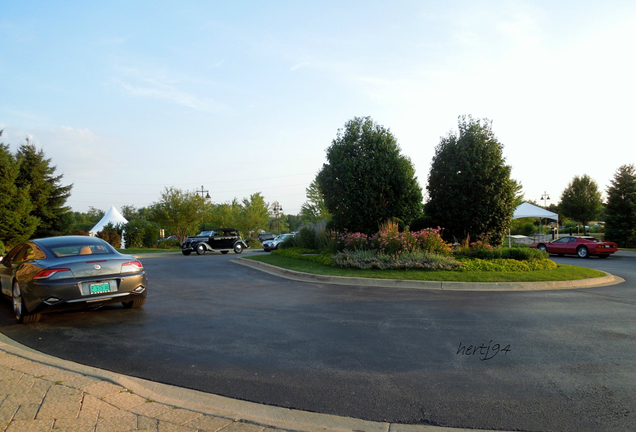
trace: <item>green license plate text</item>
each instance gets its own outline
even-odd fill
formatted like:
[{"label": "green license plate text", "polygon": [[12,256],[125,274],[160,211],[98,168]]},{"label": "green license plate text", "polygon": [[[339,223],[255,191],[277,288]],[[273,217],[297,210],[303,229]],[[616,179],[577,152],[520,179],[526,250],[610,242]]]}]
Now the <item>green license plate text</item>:
[{"label": "green license plate text", "polygon": [[90,294],[98,294],[103,293],[110,292],[110,284],[108,283],[105,283],[101,284],[93,284],[89,286],[89,290]]}]

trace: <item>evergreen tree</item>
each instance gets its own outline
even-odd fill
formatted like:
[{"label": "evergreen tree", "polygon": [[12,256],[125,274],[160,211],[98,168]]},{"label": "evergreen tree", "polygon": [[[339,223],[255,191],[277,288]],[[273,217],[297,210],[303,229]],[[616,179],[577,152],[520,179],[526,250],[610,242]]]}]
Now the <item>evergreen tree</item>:
[{"label": "evergreen tree", "polygon": [[429,226],[442,226],[445,237],[451,240],[461,241],[469,237],[474,240],[486,233],[491,244],[500,245],[510,226],[517,196],[520,192],[520,185],[510,177],[511,167],[505,164],[503,153],[503,146],[497,139],[492,130],[492,122],[487,120],[482,121],[474,119],[470,116],[461,116],[458,123],[459,135],[451,132],[447,137],[443,137],[436,149],[429,175],[429,180],[427,188],[429,199],[425,207],[425,214],[429,222]]},{"label": "evergreen tree", "polygon": [[617,243],[619,247],[627,247],[632,248],[636,247],[636,174],[634,165],[623,165],[617,171],[607,190],[608,197],[605,212],[605,239]]},{"label": "evergreen tree", "polygon": [[39,222],[33,237],[46,237],[67,234],[72,227],[74,219],[71,209],[65,205],[73,185],[61,186],[60,181],[64,175],[55,175],[56,167],[51,165],[51,159],[46,158],[43,150],[39,149],[27,138],[26,143],[20,146],[16,155],[19,165],[19,173],[15,183],[20,190],[27,187],[32,205],[31,215],[36,217]]},{"label": "evergreen tree", "polygon": [[11,152],[8,145],[0,142],[0,240],[7,248],[30,238],[35,231],[38,219],[31,215],[32,205],[29,198],[29,185],[20,188],[15,184],[19,174],[19,163]]}]

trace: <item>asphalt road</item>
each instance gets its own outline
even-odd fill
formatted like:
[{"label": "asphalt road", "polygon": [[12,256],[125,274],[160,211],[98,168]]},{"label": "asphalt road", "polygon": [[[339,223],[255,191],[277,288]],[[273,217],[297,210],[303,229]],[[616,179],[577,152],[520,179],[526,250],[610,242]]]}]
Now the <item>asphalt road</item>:
[{"label": "asphalt road", "polygon": [[534,431],[636,431],[636,254],[622,254],[606,259],[554,258],[556,262],[602,268],[626,279],[624,284],[602,288],[525,292],[464,292],[352,287],[290,281],[230,262],[236,255],[183,256],[175,254],[142,259],[151,280],[146,306],[138,310],[124,310],[116,306],[95,311],[48,314],[38,324],[14,325],[8,301],[0,310],[0,332],[25,345],[58,357],[125,374],[259,403],[372,420],[458,427]]}]

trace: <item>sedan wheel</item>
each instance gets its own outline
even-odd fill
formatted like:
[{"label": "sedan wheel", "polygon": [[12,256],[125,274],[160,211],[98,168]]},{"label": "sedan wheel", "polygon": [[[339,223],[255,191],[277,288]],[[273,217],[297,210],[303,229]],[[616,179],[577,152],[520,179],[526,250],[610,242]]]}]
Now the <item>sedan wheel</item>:
[{"label": "sedan wheel", "polygon": [[206,249],[204,245],[202,244],[200,244],[196,246],[196,251],[197,255],[203,255],[206,251]]},{"label": "sedan wheel", "polygon": [[236,244],[234,247],[234,251],[237,255],[238,254],[242,253],[243,249],[243,246],[240,244]]},{"label": "sedan wheel", "polygon": [[36,322],[40,320],[40,314],[36,314],[28,315],[22,297],[21,293],[21,289],[17,281],[15,281],[13,286],[12,293],[12,297],[14,313],[17,322],[26,324]]},{"label": "sedan wheel", "polygon": [[543,252],[547,252],[547,249],[545,245],[543,244],[541,244],[537,246],[537,250],[538,249]]},{"label": "sedan wheel", "polygon": [[584,246],[580,246],[577,250],[577,255],[582,258],[589,258],[589,254],[588,249]]}]

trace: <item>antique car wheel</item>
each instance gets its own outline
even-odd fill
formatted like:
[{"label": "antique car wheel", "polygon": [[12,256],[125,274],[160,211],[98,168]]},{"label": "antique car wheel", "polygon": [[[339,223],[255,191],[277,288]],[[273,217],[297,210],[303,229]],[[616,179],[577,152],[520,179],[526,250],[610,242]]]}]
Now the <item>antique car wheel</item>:
[{"label": "antique car wheel", "polygon": [[547,252],[547,249],[545,245],[544,244],[540,244],[537,246],[537,250],[538,249],[543,252]]},{"label": "antique car wheel", "polygon": [[122,302],[122,304],[125,309],[138,308],[142,307],[145,303],[146,299],[144,298],[140,298],[132,301],[126,302]]},{"label": "antique car wheel", "polygon": [[243,246],[240,244],[236,244],[234,247],[234,251],[237,255],[238,254],[242,253],[243,249]]},{"label": "antique car wheel", "polygon": [[586,246],[579,246],[577,249],[577,255],[582,258],[589,258],[589,252]]},{"label": "antique car wheel", "polygon": [[17,322],[26,324],[31,323],[37,322],[40,318],[40,314],[27,315],[21,293],[21,289],[17,281],[15,281],[13,287],[12,292],[12,296],[14,312],[15,317]]},{"label": "antique car wheel", "polygon": [[200,244],[196,246],[196,251],[197,255],[203,255],[206,251],[206,249],[204,245],[202,244]]},{"label": "antique car wheel", "polygon": [[230,251],[225,250],[220,252],[223,254],[226,254]]},{"label": "antique car wheel", "polygon": [[188,251],[184,250],[182,252],[183,255],[187,256],[191,254],[191,251],[187,250]]}]

